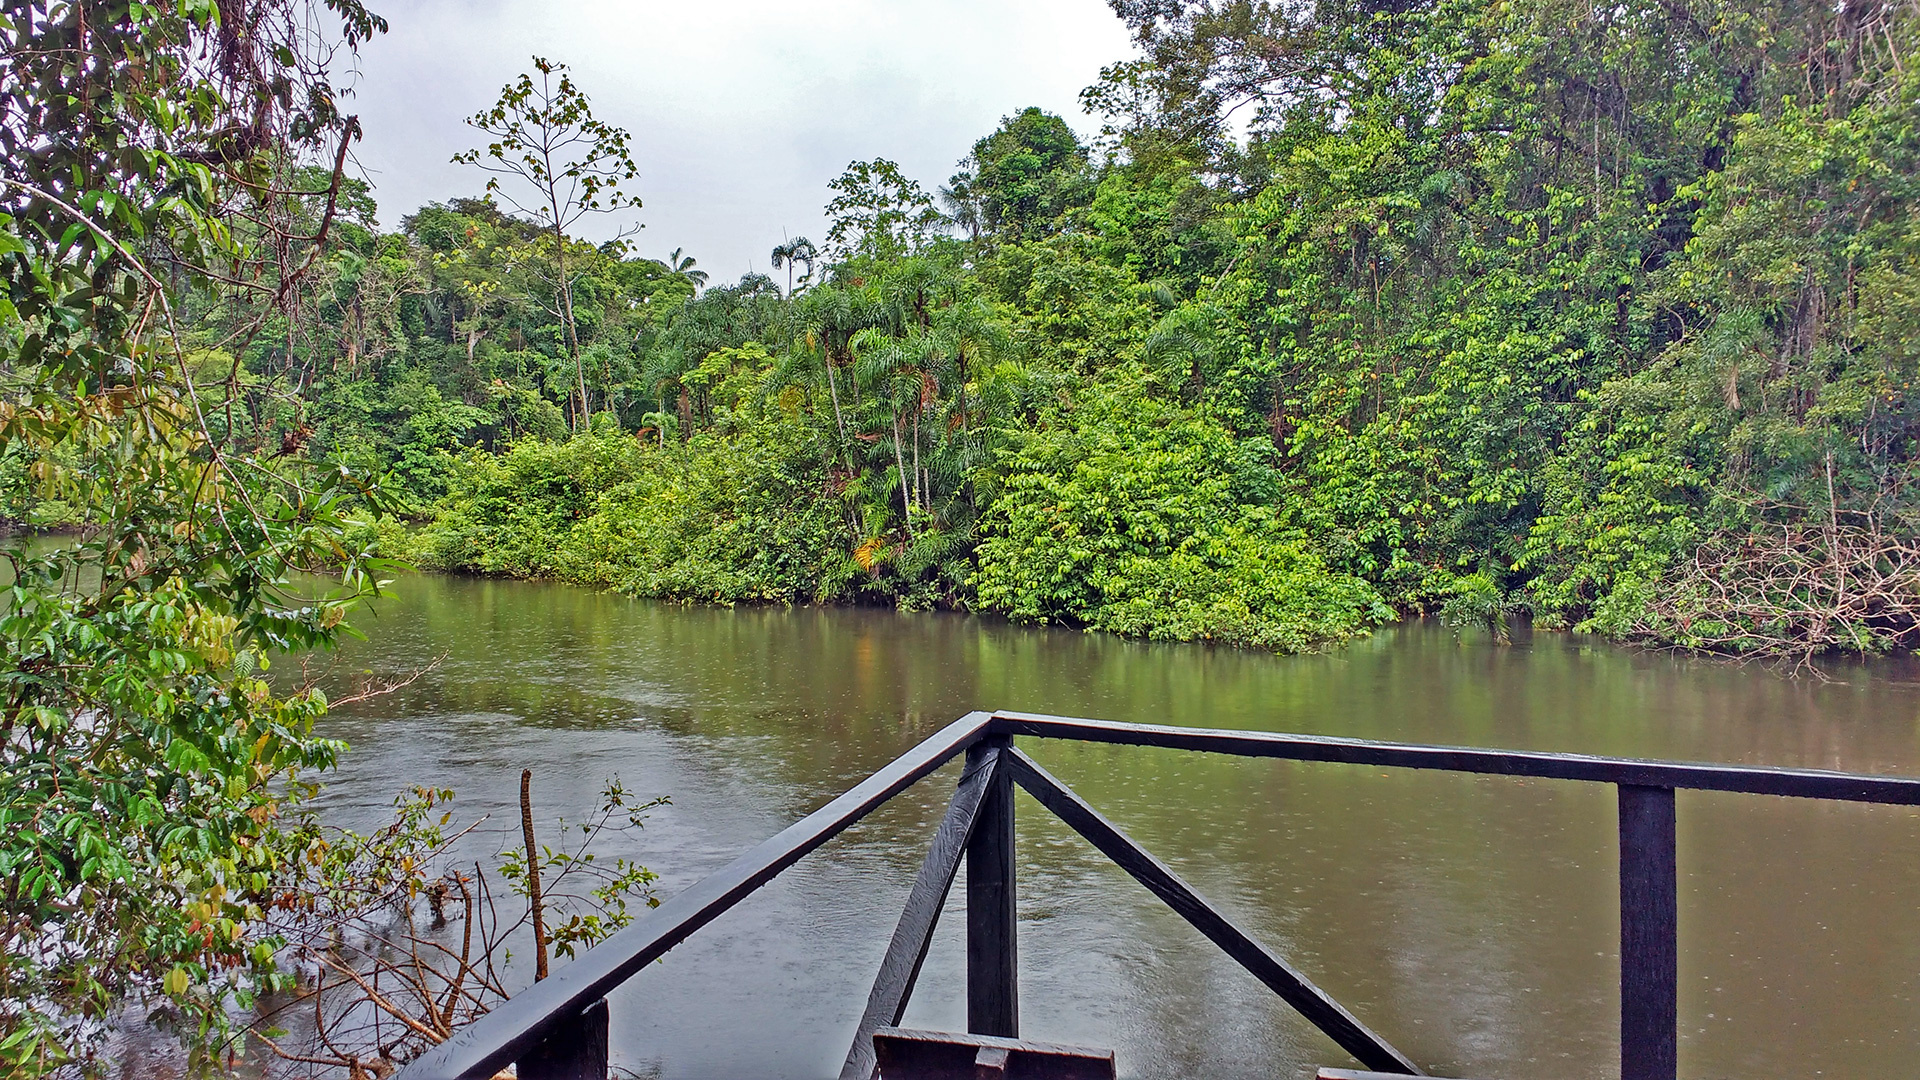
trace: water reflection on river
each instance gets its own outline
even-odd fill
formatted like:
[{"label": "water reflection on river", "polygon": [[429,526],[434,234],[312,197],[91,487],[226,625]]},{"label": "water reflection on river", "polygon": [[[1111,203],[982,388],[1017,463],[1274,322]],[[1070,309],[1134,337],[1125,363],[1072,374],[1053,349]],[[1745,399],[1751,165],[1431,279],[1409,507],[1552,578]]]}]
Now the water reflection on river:
[{"label": "water reflection on river", "polygon": [[[1329,656],[1287,658],[1200,647],[1152,645],[953,615],[834,610],[680,609],[550,585],[424,576],[404,579],[339,660],[343,671],[399,672],[447,658],[406,691],[335,714],[325,731],[354,745],[325,797],[331,815],[371,825],[406,784],[455,787],[467,811],[501,813],[516,805],[518,770],[531,767],[543,813],[581,814],[606,776],[674,802],[653,815],[635,853],[660,872],[669,895],[801,816],[965,711],[997,707],[1143,721],[1565,751],[1920,774],[1920,673],[1904,663],[1841,670],[1827,683],[1615,648],[1556,634],[1506,648],[1423,624],[1397,628]],[[1618,1075],[1613,794],[1601,787],[1221,758],[1159,750],[1044,743],[1029,752],[1431,1072],[1519,1080]],[[1920,816],[1913,810],[1680,794],[1682,1075],[1905,1076],[1920,1055]],[[806,861],[631,982],[613,998],[615,1063],[659,1077],[826,1077],[836,1073],[888,935],[952,783],[950,766]],[[1116,1047],[1125,1076],[1279,1077],[1347,1059],[1236,966],[1023,795],[1019,808],[1022,1029],[1032,1039]],[[910,1026],[964,1028],[958,888],[906,1019]]]}]

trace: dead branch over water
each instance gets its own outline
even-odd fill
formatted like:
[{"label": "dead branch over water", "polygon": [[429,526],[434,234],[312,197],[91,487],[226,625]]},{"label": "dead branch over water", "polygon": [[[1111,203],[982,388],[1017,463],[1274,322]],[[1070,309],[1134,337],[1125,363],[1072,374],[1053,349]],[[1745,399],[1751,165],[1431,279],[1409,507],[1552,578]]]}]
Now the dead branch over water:
[{"label": "dead branch over water", "polygon": [[1762,516],[1747,531],[1712,534],[1665,576],[1635,632],[1649,639],[1668,638],[1688,648],[1739,656],[1782,659],[1802,668],[1829,651],[1872,654],[1920,646],[1920,528],[1905,517],[1876,506],[1852,511],[1833,504],[1811,511],[1803,507],[1755,503]]}]

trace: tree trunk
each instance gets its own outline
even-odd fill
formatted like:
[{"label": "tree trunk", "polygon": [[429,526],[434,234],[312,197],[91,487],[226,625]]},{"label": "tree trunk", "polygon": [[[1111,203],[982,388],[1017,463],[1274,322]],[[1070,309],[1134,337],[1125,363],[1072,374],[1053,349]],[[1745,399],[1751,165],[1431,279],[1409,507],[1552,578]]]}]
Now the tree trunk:
[{"label": "tree trunk", "polygon": [[897,409],[891,410],[893,431],[896,454],[896,463],[901,485],[901,495],[903,503],[903,514],[908,535],[912,537],[911,510],[909,502],[909,485],[905,470],[903,442],[900,420]]},{"label": "tree trunk", "polygon": [[562,296],[569,350],[576,367],[580,405],[576,420],[576,429],[585,430],[591,413],[588,391],[584,376],[584,366],[580,353],[571,295],[571,284],[566,275],[564,255],[559,260]]},{"label": "tree trunk", "polygon": [[536,981],[544,980],[548,973],[548,942],[544,918],[544,908],[539,871],[538,849],[536,845],[530,794],[531,770],[523,768],[520,796],[522,825],[526,852],[530,907],[535,941]]},{"label": "tree trunk", "polygon": [[837,392],[837,385],[834,374],[834,367],[831,349],[823,343],[826,372],[840,440],[841,455],[844,463],[851,469],[851,463],[846,454],[848,437],[840,402]]},{"label": "tree trunk", "polygon": [[[549,186],[547,193],[551,209],[555,247],[557,275],[567,344],[570,356],[575,363],[579,403],[575,418],[575,431],[584,430],[587,426],[590,407],[584,375],[584,368],[579,351],[576,326],[571,296],[571,286],[566,267],[561,208],[557,189]],[[550,158],[548,154],[548,176],[552,175]]]}]

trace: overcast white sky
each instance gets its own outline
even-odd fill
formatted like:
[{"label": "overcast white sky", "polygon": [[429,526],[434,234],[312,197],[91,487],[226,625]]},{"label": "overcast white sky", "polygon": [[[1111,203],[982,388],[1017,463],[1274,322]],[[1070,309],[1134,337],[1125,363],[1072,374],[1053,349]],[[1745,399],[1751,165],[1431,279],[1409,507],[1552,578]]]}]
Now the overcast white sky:
[{"label": "overcast white sky", "polygon": [[480,191],[485,178],[448,158],[478,143],[462,119],[488,105],[535,53],[570,64],[600,118],[631,130],[644,209],[582,227],[591,235],[607,235],[636,218],[646,226],[634,240],[642,253],[658,257],[684,247],[719,284],[750,270],[769,273],[768,252],[788,234],[824,241],[826,186],[852,160],[888,156],[930,190],[950,177],[957,160],[1004,116],[1032,104],[1063,115],[1085,139],[1098,125],[1079,111],[1077,95],[1105,65],[1131,54],[1126,30],[1103,0],[676,0],[387,0],[371,5],[390,20],[393,30],[364,49],[356,102],[367,134],[357,156],[376,188],[383,223],[391,227],[422,203]]}]

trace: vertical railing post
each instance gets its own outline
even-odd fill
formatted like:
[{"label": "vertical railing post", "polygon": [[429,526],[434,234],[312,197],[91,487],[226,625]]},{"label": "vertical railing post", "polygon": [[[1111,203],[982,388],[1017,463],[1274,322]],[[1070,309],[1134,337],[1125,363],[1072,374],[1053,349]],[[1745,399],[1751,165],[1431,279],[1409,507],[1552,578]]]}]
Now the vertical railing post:
[{"label": "vertical railing post", "polygon": [[544,1039],[515,1064],[518,1080],[607,1080],[609,1073],[609,1009],[604,998],[572,1017],[557,1024]]},{"label": "vertical railing post", "polygon": [[[1014,873],[1014,808],[1010,769],[999,768],[981,805],[967,851],[967,985],[968,1031],[974,1034],[1018,1038],[1016,903]],[[1009,736],[990,736],[981,743],[983,753],[999,753],[1012,745]]]},{"label": "vertical railing post", "polygon": [[1620,848],[1621,982],[1621,1055],[1623,1080],[1677,1080],[1677,883],[1674,789],[1623,784],[1618,785]]}]

